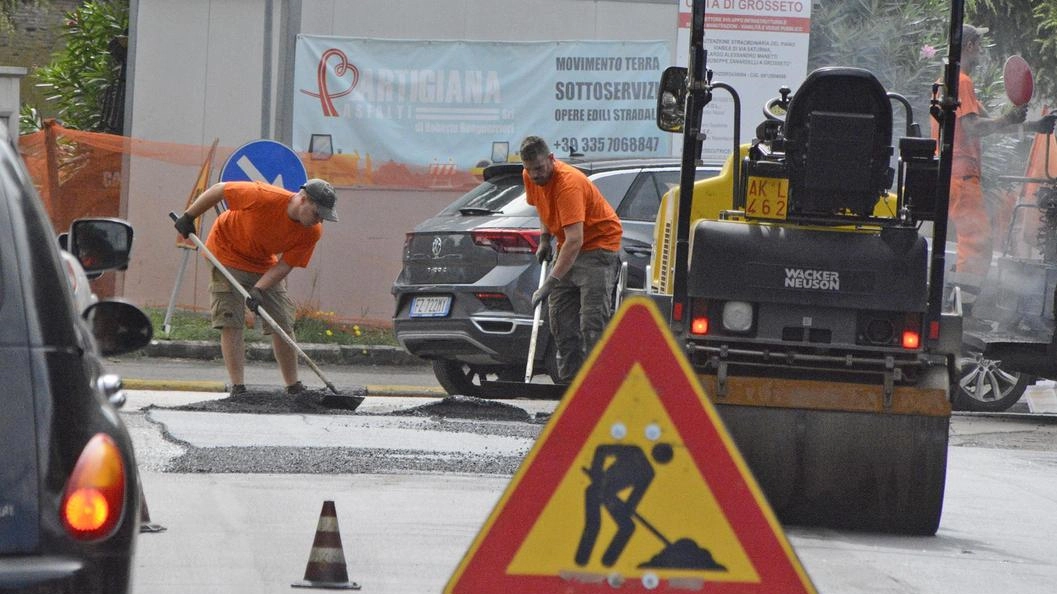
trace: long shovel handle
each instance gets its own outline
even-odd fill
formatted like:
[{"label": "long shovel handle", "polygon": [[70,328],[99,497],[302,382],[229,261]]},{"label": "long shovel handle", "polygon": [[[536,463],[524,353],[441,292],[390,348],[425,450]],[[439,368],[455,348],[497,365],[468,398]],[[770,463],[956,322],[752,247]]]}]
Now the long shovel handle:
[{"label": "long shovel handle", "polygon": [[[335,386],[328,380],[320,369],[279,325],[263,307],[258,307],[258,313],[285,342],[295,350],[298,354],[310,367],[330,390],[336,394],[340,394]],[[195,233],[190,233],[189,237],[215,267],[228,281],[231,286],[245,299],[249,299],[249,293],[205,245]],[[169,217],[175,222],[180,217],[174,212],[170,212]]]},{"label": "long shovel handle", "polygon": [[[533,373],[534,360],[539,331],[543,301],[536,305],[534,310],[530,342],[525,374],[525,383],[530,383]],[[542,287],[546,280],[548,272],[548,263],[545,259],[541,264],[541,271],[539,279],[538,288]]]}]

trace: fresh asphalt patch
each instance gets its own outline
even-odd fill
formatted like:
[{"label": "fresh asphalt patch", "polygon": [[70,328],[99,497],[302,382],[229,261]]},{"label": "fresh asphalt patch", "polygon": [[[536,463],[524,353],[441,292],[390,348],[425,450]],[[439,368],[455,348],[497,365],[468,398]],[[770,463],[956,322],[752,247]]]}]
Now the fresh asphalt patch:
[{"label": "fresh asphalt patch", "polygon": [[492,400],[457,395],[444,398],[438,402],[434,402],[395,412],[390,414],[434,416],[478,420],[496,420],[530,422],[537,420],[522,408],[509,404]]},{"label": "fresh asphalt patch", "polygon": [[[173,410],[224,413],[269,414],[309,414],[342,415],[357,414],[354,410],[331,406],[335,395],[326,389],[311,389],[292,396],[273,389],[262,390],[251,387],[248,391],[239,395],[207,400],[171,407],[157,407]],[[457,395],[446,397],[434,402],[386,413],[385,416],[421,416],[490,421],[507,421],[533,423],[545,422],[549,415],[539,413],[534,416],[518,406],[498,401]],[[368,395],[366,389],[361,388],[354,390],[339,390],[348,397],[362,397]]]},{"label": "fresh asphalt patch", "polygon": [[208,400],[172,407],[159,407],[175,410],[226,413],[272,414],[353,414],[353,410],[332,406],[331,401],[336,398],[364,398],[367,394],[366,389],[360,388],[339,390],[340,394],[336,395],[328,389],[308,389],[296,395],[288,395],[284,391],[251,389],[244,393],[219,399]]}]

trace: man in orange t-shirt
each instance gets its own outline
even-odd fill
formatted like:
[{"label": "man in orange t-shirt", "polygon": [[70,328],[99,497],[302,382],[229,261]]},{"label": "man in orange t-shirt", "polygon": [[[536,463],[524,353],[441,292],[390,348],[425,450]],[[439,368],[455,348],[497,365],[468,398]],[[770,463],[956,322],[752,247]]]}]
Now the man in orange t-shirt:
[{"label": "man in orange t-shirt", "polygon": [[[228,208],[215,220],[205,244],[216,258],[239,282],[251,296],[244,301],[219,270],[213,269],[210,283],[212,326],[221,330],[221,350],[231,383],[231,395],[246,393],[244,379],[245,357],[243,330],[245,323],[244,306],[256,313],[262,306],[283,331],[292,337],[295,306],[287,294],[285,280],[292,268],[307,266],[322,232],[321,220],[339,221],[334,209],[336,199],[333,187],[322,179],[310,179],[296,192],[258,182],[223,182],[213,185],[195,199],[174,225],[184,237],[195,231],[194,220],[224,199]],[[264,332],[272,335],[273,351],[289,395],[305,390],[298,378],[297,350],[266,326]]]},{"label": "man in orange t-shirt", "polygon": [[520,152],[524,167],[523,175],[529,204],[535,207],[541,220],[541,236],[537,256],[540,261],[550,260],[552,235],[557,238],[558,254],[548,277],[532,297],[533,308],[547,298],[550,330],[556,342],[558,358],[558,376],[563,381],[570,381],[600,338],[606,324],[612,316],[612,299],[619,267],[622,226],[614,210],[590,180],[578,169],[556,160],[545,141],[537,136],[529,136],[522,142]]},{"label": "man in orange t-shirt", "polygon": [[[983,49],[983,36],[989,29],[963,24],[961,64],[958,93],[959,105],[957,110],[950,189],[949,215],[954,224],[957,244],[957,259],[953,281],[969,292],[966,296],[968,304],[978,292],[988,272],[993,252],[992,225],[985,203],[981,186],[981,138],[996,132],[1013,132],[1025,119],[1027,106],[1014,107],[998,118],[991,118],[977,98],[971,73],[981,60]],[[1054,117],[1045,116],[1040,120],[1024,123],[1024,130],[1040,133],[1053,132]],[[933,138],[938,138],[938,124],[932,120]]]}]

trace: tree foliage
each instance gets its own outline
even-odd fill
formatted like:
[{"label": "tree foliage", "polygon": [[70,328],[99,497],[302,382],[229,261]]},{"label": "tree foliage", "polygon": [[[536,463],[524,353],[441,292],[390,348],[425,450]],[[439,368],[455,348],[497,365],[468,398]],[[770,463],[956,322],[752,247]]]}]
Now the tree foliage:
[{"label": "tree foliage", "polygon": [[[886,88],[906,95],[916,105],[927,105],[931,83],[941,77],[948,44],[950,0],[919,0],[911,3],[900,0],[816,0],[812,14],[812,26],[808,69],[831,64],[863,67],[872,71]],[[1008,55],[1021,54],[1031,66],[1036,76],[1036,100],[1051,105],[1057,104],[1057,3],[1053,0],[967,0],[965,10],[965,22],[990,28],[985,40],[988,46],[988,58],[973,75],[983,102],[992,108],[1004,102],[1004,89],[1001,83],[1001,68]]]},{"label": "tree foliage", "polygon": [[[855,66],[871,70],[887,90],[905,95],[913,106],[915,119],[927,133],[932,84],[942,77],[948,47],[950,0],[816,0],[813,6],[808,70],[827,65]],[[1021,54],[1034,69],[1036,81],[1035,110],[1047,104],[1052,110],[1057,100],[1057,0],[967,0],[964,22],[990,28],[984,42],[988,47],[986,58],[973,73],[978,97],[991,114],[997,114],[1008,107],[1001,75],[1005,59],[1012,54]],[[983,160],[984,185],[990,196],[998,186],[998,176],[1005,174],[1021,174],[1032,137],[997,134],[989,138]]]},{"label": "tree foliage", "polygon": [[828,65],[853,66],[871,70],[886,89],[906,96],[914,107],[916,119],[920,120],[917,110],[927,110],[932,84],[942,73],[942,53],[933,49],[942,48],[949,26],[949,2],[945,0],[921,0],[914,2],[899,0],[816,0],[812,13],[812,25],[809,52],[809,70]]},{"label": "tree foliage", "polygon": [[976,0],[968,4],[966,21],[990,29],[987,36],[991,58],[999,68],[1007,56],[1021,54],[1033,68],[1036,81],[1036,99],[1052,107],[1057,101],[1057,4],[1052,0]]},{"label": "tree foliage", "polygon": [[34,71],[32,75],[49,94],[45,99],[56,107],[58,116],[66,127],[89,131],[101,131],[105,129],[103,114],[103,100],[108,90],[122,83],[120,62],[114,59],[110,49],[113,41],[125,35],[128,28],[128,2],[97,0],[84,3],[73,11],[66,13],[63,36],[64,48],[53,55],[50,63]]}]

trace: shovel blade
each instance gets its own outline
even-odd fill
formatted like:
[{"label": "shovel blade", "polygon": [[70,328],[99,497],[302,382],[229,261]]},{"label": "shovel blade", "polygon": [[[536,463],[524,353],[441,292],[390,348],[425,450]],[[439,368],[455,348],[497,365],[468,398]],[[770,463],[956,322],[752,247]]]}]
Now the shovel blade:
[{"label": "shovel blade", "polygon": [[352,411],[357,409],[366,397],[362,394],[339,391],[326,394],[320,399],[320,404],[327,408],[347,410]]}]

